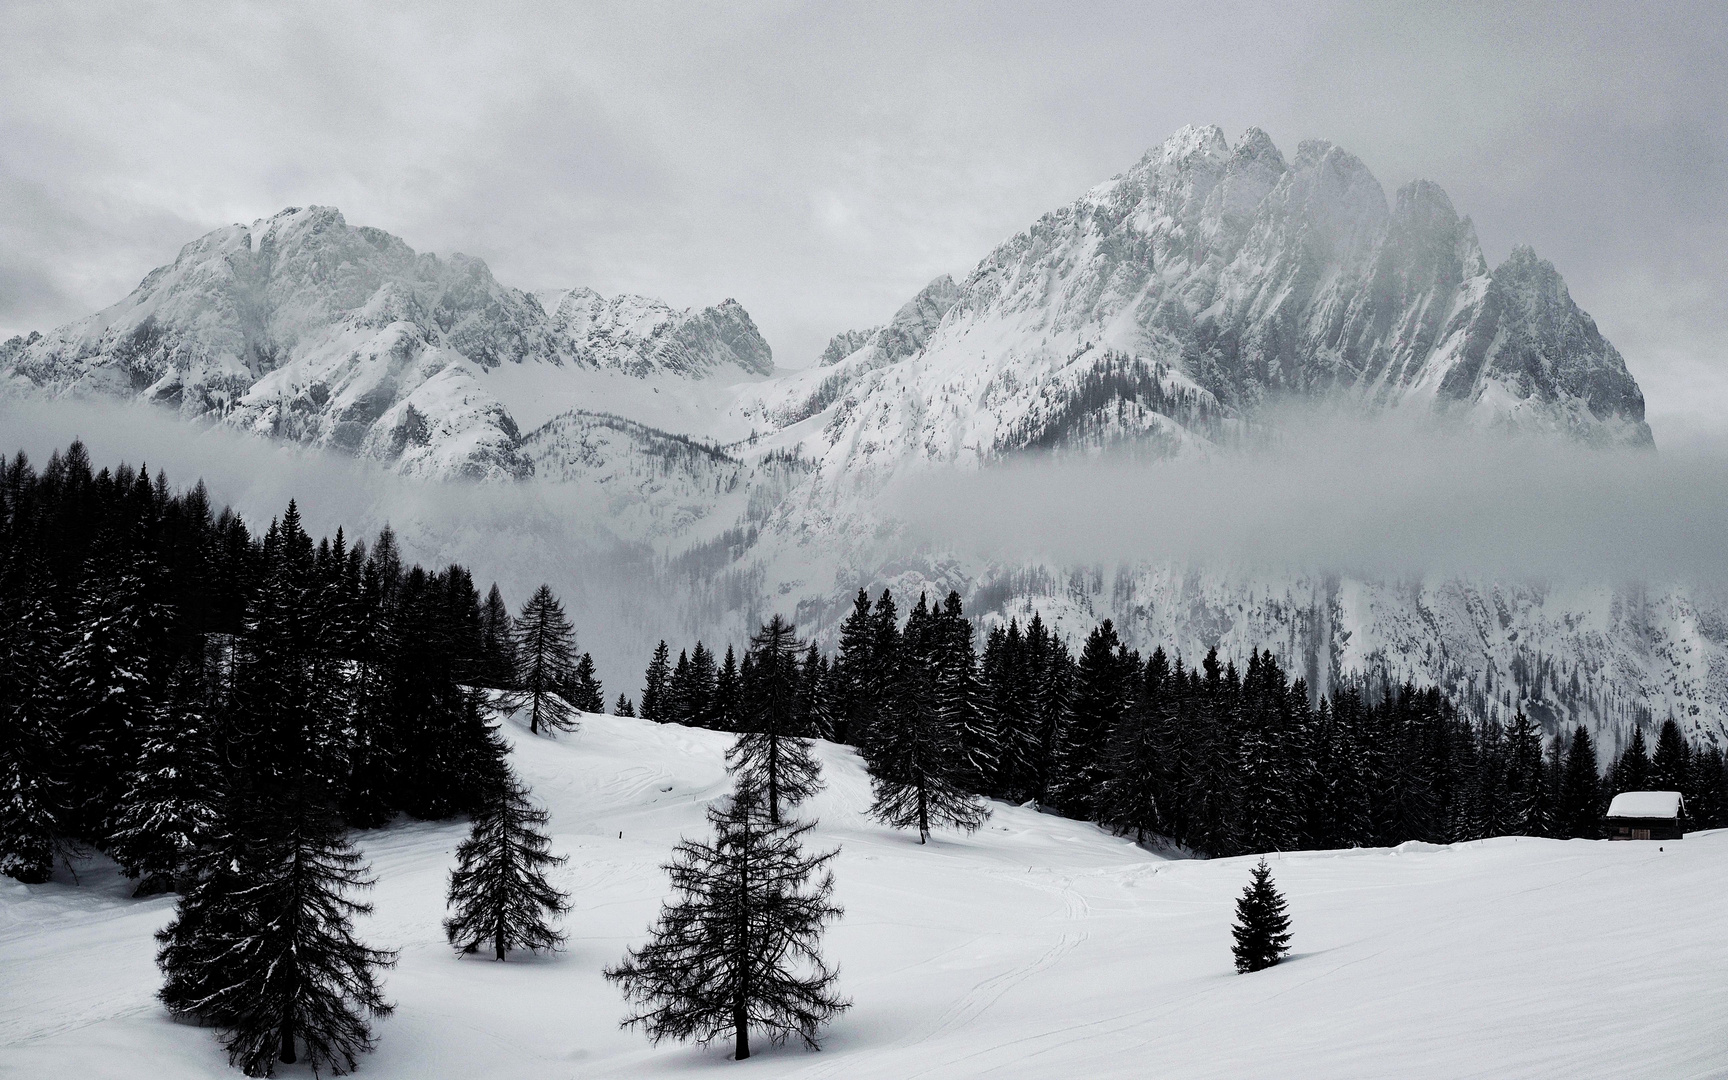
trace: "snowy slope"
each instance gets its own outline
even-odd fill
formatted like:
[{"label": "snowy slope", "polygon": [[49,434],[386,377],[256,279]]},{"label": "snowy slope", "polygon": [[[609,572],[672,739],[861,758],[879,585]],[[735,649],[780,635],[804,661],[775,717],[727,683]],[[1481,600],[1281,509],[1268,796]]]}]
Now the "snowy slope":
[{"label": "snowy slope", "polygon": [[[556,876],[575,898],[563,954],[498,963],[452,955],[440,936],[444,883],[463,825],[420,823],[360,835],[379,882],[364,937],[402,953],[385,986],[396,1007],[359,1077],[666,1077],[713,1069],[765,1077],[1171,1077],[1670,1077],[1718,1075],[1725,1063],[1728,931],[1712,906],[1728,884],[1728,834],[1710,832],[1667,844],[1499,839],[1458,846],[1275,854],[1270,864],[1294,916],[1294,955],[1282,966],[1246,977],[1232,972],[1228,927],[1251,860],[1167,861],[1078,823],[1003,805],[975,837],[940,835],[926,848],[863,817],[868,781],[849,750],[820,747],[830,787],[807,808],[821,820],[813,838],[843,850],[834,869],[845,916],[826,941],[854,1007],[829,1029],[822,1053],[773,1048],[733,1067],[727,1047],[660,1046],[616,1025],[623,1003],[598,972],[643,938],[666,888],[659,865],[677,838],[702,829],[701,806],[725,792],[722,734],[590,715],[579,732],[555,742],[512,730],[515,765],[550,809],[554,848],[571,860]],[[87,869],[83,883],[0,887],[0,1075],[233,1077],[212,1031],[170,1021],[155,1002],[151,932],[170,918],[172,899],[127,900],[108,869]]]}]

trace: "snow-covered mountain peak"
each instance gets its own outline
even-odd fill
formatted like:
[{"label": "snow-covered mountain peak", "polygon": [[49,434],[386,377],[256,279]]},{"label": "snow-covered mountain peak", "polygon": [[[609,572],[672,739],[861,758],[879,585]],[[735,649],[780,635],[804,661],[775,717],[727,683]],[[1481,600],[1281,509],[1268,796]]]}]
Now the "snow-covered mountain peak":
[{"label": "snow-covered mountain peak", "polygon": [[678,312],[659,301],[634,295],[606,300],[586,289],[563,295],[551,314],[536,296],[499,283],[481,258],[420,253],[384,230],[350,226],[335,207],[309,206],[214,230],[182,248],[172,263],[152,271],[128,297],[103,311],[52,332],[0,345],[0,376],[15,386],[51,392],[131,395],[265,434],[377,457],[413,474],[520,478],[532,472],[516,423],[501,397],[532,383],[526,397],[582,397],[582,371],[616,372],[642,379],[681,380],[726,372],[747,378],[772,372],[772,355],[746,311],[732,299],[699,311]]}]

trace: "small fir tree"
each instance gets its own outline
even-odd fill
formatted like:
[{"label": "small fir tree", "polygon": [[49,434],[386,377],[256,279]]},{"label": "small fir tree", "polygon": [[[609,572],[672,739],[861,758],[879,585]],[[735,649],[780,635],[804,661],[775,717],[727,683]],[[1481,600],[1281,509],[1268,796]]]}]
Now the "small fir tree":
[{"label": "small fir tree", "polygon": [[1262,970],[1278,963],[1287,954],[1290,935],[1290,922],[1286,909],[1286,903],[1273,882],[1266,861],[1262,857],[1252,872],[1251,881],[1236,904],[1237,920],[1232,932],[1235,941],[1233,949],[1237,971],[1243,973]]},{"label": "small fir tree", "polygon": [[577,659],[572,675],[572,681],[564,695],[568,702],[581,712],[603,713],[605,709],[603,687],[596,673],[596,667],[590,654],[585,652]]},{"label": "small fir tree", "polygon": [[627,717],[632,718],[636,717],[636,711],[633,702],[624,694],[620,692],[614,707],[614,715],[621,717]]},{"label": "small fir tree", "polygon": [[576,727],[571,704],[560,695],[574,681],[575,669],[574,656],[575,640],[573,627],[565,617],[562,606],[547,585],[542,584],[524,606],[515,623],[516,681],[517,690],[511,703],[516,708],[527,707],[530,711],[530,731],[537,734],[543,725],[551,730],[570,731]]},{"label": "small fir tree", "polygon": [[819,952],[823,927],[843,914],[831,900],[834,881],[827,865],[839,851],[805,855],[800,843],[814,823],[775,825],[767,819],[758,793],[744,788],[726,806],[709,808],[712,842],[681,841],[667,867],[676,897],[664,904],[649,941],[604,974],[619,985],[634,1007],[623,1026],[642,1024],[653,1043],[668,1038],[706,1043],[731,1034],[738,1061],[750,1057],[750,1029],[764,1030],[775,1045],[796,1034],[808,1048],[818,1049],[818,1029],[851,1004],[834,992],[838,971],[827,966]]},{"label": "small fir tree", "polygon": [[564,940],[552,922],[569,910],[568,897],[546,879],[546,871],[567,861],[549,853],[550,841],[544,831],[549,814],[531,803],[528,791],[506,768],[492,785],[489,795],[475,813],[470,833],[457,849],[458,866],[451,875],[447,894],[451,915],[443,924],[448,941],[461,953],[477,953],[481,943],[490,940],[495,959],[503,962],[509,949],[553,950]]}]

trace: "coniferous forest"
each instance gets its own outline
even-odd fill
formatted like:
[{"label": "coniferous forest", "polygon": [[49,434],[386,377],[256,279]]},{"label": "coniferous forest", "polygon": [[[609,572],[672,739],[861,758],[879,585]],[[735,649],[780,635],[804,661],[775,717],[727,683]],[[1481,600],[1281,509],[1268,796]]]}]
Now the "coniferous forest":
[{"label": "coniferous forest", "polygon": [[[1608,801],[1620,790],[1681,790],[1693,828],[1728,823],[1728,781],[1720,748],[1690,746],[1671,719],[1661,725],[1652,751],[1640,730],[1605,771],[1585,728],[1549,737],[1521,711],[1507,721],[1468,715],[1436,688],[1351,681],[1319,697],[1268,651],[1248,655],[1244,668],[1210,651],[1193,666],[1157,647],[1148,658],[1125,646],[1108,619],[1089,633],[1077,655],[1034,614],[1023,628],[1016,618],[980,636],[953,592],[938,604],[921,595],[903,621],[887,590],[873,602],[861,589],[830,657],[805,646],[795,687],[794,716],[774,719],[777,730],[854,745],[869,765],[882,820],[928,833],[932,823],[974,828],[984,812],[978,796],[1038,805],[1076,818],[1097,821],[1141,841],[1168,840],[1207,857],[1279,850],[1392,845],[1412,840],[1447,843],[1503,834],[1597,838]],[[663,641],[648,664],[642,696],[646,718],[745,733],[764,729],[756,651],[714,665],[712,650],[700,642],[674,659]]]},{"label": "coniferous forest", "polygon": [[[165,1005],[220,1029],[232,1063],[254,1076],[296,1059],[345,1072],[375,1040],[370,1021],[391,1012],[379,976],[396,958],[356,937],[371,877],[348,832],[407,817],[474,821],[450,881],[449,941],[462,953],[557,948],[570,898],[548,881],[547,818],[512,772],[494,714],[513,709],[536,734],[570,732],[607,700],[597,671],[553,591],[542,585],[513,616],[496,585],[482,598],[466,568],[406,565],[388,528],[369,542],[308,536],[294,502],[259,532],[196,487],[178,491],[140,467],[96,468],[76,443],[38,470],[21,453],[0,468],[0,871],[26,883],[48,880],[58,859],[103,852],[135,883],[135,894],[178,893],[175,918],[158,936]],[[685,844],[669,868],[686,899],[668,905],[653,940],[612,970],[655,1039],[734,1036],[744,1057],[749,1026],[815,1045],[817,1028],[845,1006],[817,949],[822,924],[838,916],[824,855],[801,855],[797,806],[824,786],[815,738],[856,746],[867,766],[876,818],[918,834],[979,827],[993,798],[1038,807],[1205,856],[1519,835],[1599,837],[1605,803],[1618,790],[1682,791],[1692,828],[1722,825],[1727,805],[1722,752],[1689,745],[1671,720],[1648,743],[1641,728],[1604,772],[1586,729],[1550,737],[1521,712],[1506,722],[1464,712],[1435,688],[1347,683],[1319,696],[1264,650],[1238,664],[1211,651],[1194,664],[1159,647],[1143,658],[1105,620],[1075,652],[1036,615],[978,631],[957,594],[918,597],[902,620],[893,595],[860,592],[828,655],[775,615],[740,649],[656,647],[638,698],[643,718],[737,733],[725,761],[737,784],[730,809],[713,811],[714,845]],[[726,935],[739,912],[794,912],[759,940]],[[685,961],[707,957],[719,982],[689,988]],[[779,940],[794,942],[813,970],[775,967]],[[757,896],[758,868],[785,875],[786,895]],[[634,716],[638,703],[619,693],[614,712]]]}]

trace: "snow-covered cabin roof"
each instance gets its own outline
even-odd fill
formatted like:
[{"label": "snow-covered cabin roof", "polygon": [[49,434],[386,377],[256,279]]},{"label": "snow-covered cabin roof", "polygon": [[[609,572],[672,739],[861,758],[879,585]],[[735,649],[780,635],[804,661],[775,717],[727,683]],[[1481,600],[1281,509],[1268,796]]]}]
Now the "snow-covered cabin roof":
[{"label": "snow-covered cabin roof", "polygon": [[1620,793],[1614,797],[1607,812],[1608,818],[1656,818],[1675,819],[1679,817],[1682,799],[1680,793],[1671,791],[1638,791]]}]

